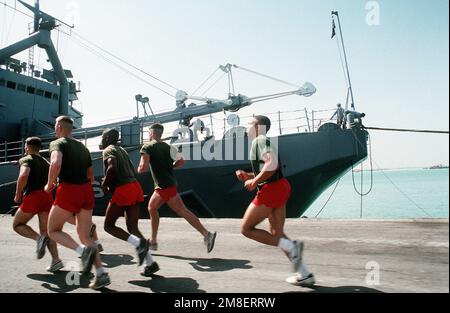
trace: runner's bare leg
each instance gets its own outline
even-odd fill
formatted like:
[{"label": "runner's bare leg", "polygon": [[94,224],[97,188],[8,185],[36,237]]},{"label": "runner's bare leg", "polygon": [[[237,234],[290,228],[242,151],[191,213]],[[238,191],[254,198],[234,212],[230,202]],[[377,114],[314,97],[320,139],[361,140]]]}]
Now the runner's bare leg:
[{"label": "runner's bare leg", "polygon": [[[47,235],[48,237],[48,229],[47,231],[48,224],[49,212],[42,212],[38,214],[39,222],[39,227],[41,235]],[[50,239],[48,242],[47,247],[51,255],[53,263],[60,260],[59,256],[56,242]]]},{"label": "runner's bare leg", "polygon": [[248,238],[252,239],[258,242],[268,245],[277,247],[279,242],[280,237],[275,236],[268,232],[267,231],[255,228],[258,225],[272,214],[274,210],[263,205],[261,206],[256,206],[252,203],[248,208],[244,216],[241,227],[241,233]]},{"label": "runner's bare leg", "polygon": [[68,234],[62,231],[65,224],[74,214],[63,209],[58,206],[54,206],[50,212],[48,223],[48,231],[49,237],[57,243],[65,247],[74,250],[80,245]]},{"label": "runner's bare leg", "polygon": [[151,222],[152,232],[150,244],[156,244],[157,242],[157,236],[159,227],[160,219],[159,213],[158,211],[163,204],[164,204],[164,200],[161,197],[157,192],[154,192],[149,202],[148,211],[149,209],[149,214],[151,218]]},{"label": "runner's bare leg", "polygon": [[15,232],[24,237],[35,241],[39,238],[39,234],[32,229],[27,223],[33,218],[35,214],[25,213],[20,209],[16,212],[13,223],[13,228]]},{"label": "runner's bare leg", "polygon": [[[76,215],[77,221],[77,231],[81,241],[84,245],[92,247],[97,247],[93,239],[91,239],[89,234],[92,224],[92,216],[93,210],[87,210],[83,209]],[[102,264],[99,252],[97,251],[95,260],[94,264],[96,268],[102,267]]]},{"label": "runner's bare leg", "polygon": [[207,236],[209,232],[208,231],[201,223],[197,216],[195,216],[192,212],[187,209],[178,193],[175,197],[174,197],[167,203],[172,210],[181,217],[182,217],[187,221],[188,221],[190,225],[194,227],[197,231],[201,233],[203,237]]}]

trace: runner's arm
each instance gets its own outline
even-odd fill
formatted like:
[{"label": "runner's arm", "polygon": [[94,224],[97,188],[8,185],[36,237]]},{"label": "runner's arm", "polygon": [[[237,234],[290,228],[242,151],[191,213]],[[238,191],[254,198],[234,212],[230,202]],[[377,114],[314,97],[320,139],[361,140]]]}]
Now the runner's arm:
[{"label": "runner's arm", "polygon": [[45,191],[49,193],[53,190],[56,185],[56,181],[58,176],[59,176],[61,170],[63,154],[59,151],[53,151],[51,154],[51,159],[49,172],[47,185],[45,187]]},{"label": "runner's arm", "polygon": [[279,166],[277,158],[273,153],[269,152],[265,154],[264,153],[263,159],[265,163],[263,168],[261,170],[260,174],[254,178],[256,184],[258,184],[267,180],[273,176],[276,172],[278,170],[278,166]]},{"label": "runner's arm", "polygon": [[173,168],[175,169],[183,167],[187,162],[183,157],[181,153],[177,153],[176,158],[176,159],[173,164]]},{"label": "runner's arm", "polygon": [[255,177],[254,173],[250,172],[246,172],[242,170],[238,170],[237,172],[236,170],[236,175],[238,179],[239,180],[244,182],[251,179],[254,179]]},{"label": "runner's arm", "polygon": [[278,168],[278,161],[276,157],[273,153],[269,152],[269,153],[264,154],[263,159],[265,163],[259,175],[252,179],[246,181],[245,186],[245,188],[251,191],[255,190],[259,184],[267,180],[273,176],[276,172]]},{"label": "runner's arm", "polygon": [[148,171],[149,170],[150,160],[150,156],[147,154],[141,154],[140,165],[139,163],[138,172],[140,174],[142,174]]},{"label": "runner's arm", "polygon": [[94,182],[95,178],[94,177],[94,173],[93,166],[90,166],[87,171],[87,176],[88,178],[91,183]]},{"label": "runner's arm", "polygon": [[28,182],[28,178],[31,170],[28,166],[21,166],[19,175],[16,186],[16,191],[14,200],[16,203],[20,203],[22,197],[23,191],[25,188]]},{"label": "runner's arm", "polygon": [[111,184],[114,178],[115,174],[117,170],[117,162],[116,158],[111,157],[106,160],[106,164],[107,168],[105,174],[104,180],[103,181],[102,186],[109,187]]}]

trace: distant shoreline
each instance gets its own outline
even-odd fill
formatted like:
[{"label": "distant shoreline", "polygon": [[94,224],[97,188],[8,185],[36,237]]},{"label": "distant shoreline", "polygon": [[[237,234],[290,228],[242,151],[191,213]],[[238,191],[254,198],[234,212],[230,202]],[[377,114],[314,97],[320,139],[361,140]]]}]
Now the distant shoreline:
[{"label": "distant shoreline", "polygon": [[[409,167],[393,168],[389,168],[373,169],[374,172],[383,171],[387,171],[406,170],[440,170],[447,169],[448,171],[449,167],[447,166],[434,166],[430,167]],[[354,172],[359,172],[362,170],[358,169],[355,169]],[[369,169],[365,168],[364,171],[366,171]]]}]

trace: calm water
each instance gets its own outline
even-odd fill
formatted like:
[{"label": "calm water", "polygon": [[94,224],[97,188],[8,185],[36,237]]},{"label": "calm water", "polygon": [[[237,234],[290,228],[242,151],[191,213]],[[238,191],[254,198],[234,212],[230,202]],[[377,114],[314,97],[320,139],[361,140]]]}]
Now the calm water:
[{"label": "calm water", "polygon": [[[427,218],[425,217],[444,218],[449,218],[449,169],[443,169],[431,170],[415,169],[413,170],[399,170],[375,171],[373,181],[373,191],[363,199],[363,217],[371,219]],[[351,172],[342,178],[333,197],[318,218],[360,218],[361,200],[354,189]],[[304,215],[313,218],[319,212],[334,189],[333,185],[318,199]],[[364,191],[368,190],[370,183],[370,172],[364,172]],[[360,174],[355,172],[355,183],[360,190]],[[394,187],[390,180],[399,188]]]}]

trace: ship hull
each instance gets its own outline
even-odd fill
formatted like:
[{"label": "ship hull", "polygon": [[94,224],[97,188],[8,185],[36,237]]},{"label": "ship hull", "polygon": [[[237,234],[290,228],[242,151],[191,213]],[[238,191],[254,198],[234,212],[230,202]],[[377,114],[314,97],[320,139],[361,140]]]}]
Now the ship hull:
[{"label": "ship hull", "polygon": [[[284,174],[291,184],[292,188],[292,194],[287,206],[287,218],[299,218],[321,194],[348,171],[367,157],[367,134],[364,130],[356,129],[350,130],[332,129],[313,133],[286,135],[278,137],[278,146]],[[241,218],[249,204],[255,196],[255,192],[251,193],[245,190],[243,184],[236,179],[235,171],[239,169],[250,171],[251,169],[248,159],[248,147],[246,143],[244,157],[239,160],[226,160],[224,154],[222,160],[207,161],[203,159],[196,161],[189,161],[186,166],[176,171],[179,192],[189,209],[202,218]],[[11,211],[15,185],[3,185],[16,179],[18,170],[17,165],[7,164],[0,164],[0,186],[0,209],[3,213]],[[94,188],[96,199],[94,214],[100,216],[104,215],[106,207],[112,195],[104,194],[100,187],[100,183],[103,175],[103,166],[100,153],[93,153],[93,160],[95,176]],[[146,200],[141,206],[141,218],[149,218],[146,208],[154,187],[150,173],[137,176],[146,196]],[[132,147],[127,149],[134,164],[138,165],[140,147]],[[213,147],[222,146],[224,152],[227,145],[237,145],[238,138],[217,141]],[[161,216],[170,217],[176,216],[167,206],[160,209]]]}]

